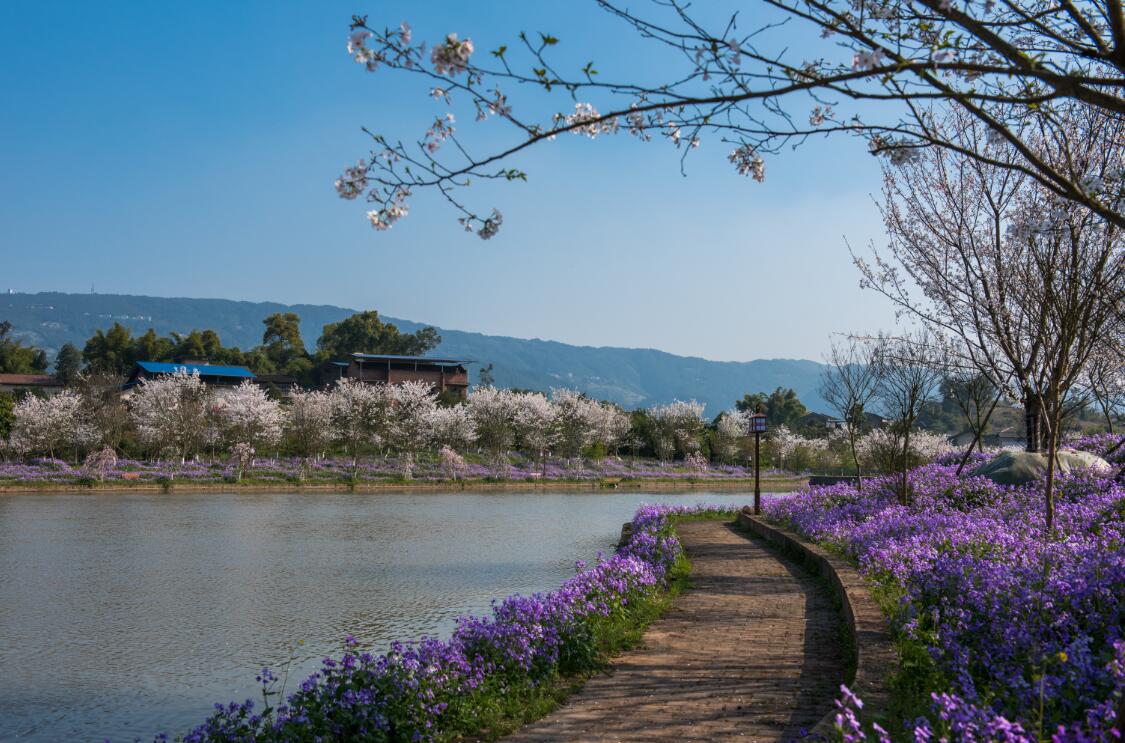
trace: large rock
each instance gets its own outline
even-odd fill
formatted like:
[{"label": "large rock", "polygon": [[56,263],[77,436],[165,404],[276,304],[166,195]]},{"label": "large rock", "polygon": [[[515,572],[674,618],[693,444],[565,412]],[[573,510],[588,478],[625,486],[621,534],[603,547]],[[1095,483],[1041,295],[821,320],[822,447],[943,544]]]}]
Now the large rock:
[{"label": "large rock", "polygon": [[[1047,470],[1047,458],[1046,454],[1023,451],[1005,451],[989,461],[973,469],[969,474],[987,477],[1000,484],[1011,485],[1020,485],[1045,477]],[[1091,453],[1071,450],[1060,450],[1057,455],[1056,472],[1068,472],[1073,469],[1090,468],[1100,474],[1110,474],[1113,470],[1112,466],[1105,460]]]}]

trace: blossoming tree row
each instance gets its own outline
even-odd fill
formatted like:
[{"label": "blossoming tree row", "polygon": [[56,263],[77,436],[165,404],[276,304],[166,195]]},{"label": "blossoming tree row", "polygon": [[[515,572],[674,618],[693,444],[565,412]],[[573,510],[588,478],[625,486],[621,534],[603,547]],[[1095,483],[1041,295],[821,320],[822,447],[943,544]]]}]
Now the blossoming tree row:
[{"label": "blossoming tree row", "polygon": [[[459,405],[442,406],[433,387],[420,381],[378,386],[344,379],[330,390],[294,391],[287,401],[279,401],[251,381],[232,388],[208,388],[197,375],[181,372],[141,383],[120,411],[146,455],[182,462],[203,454],[229,454],[241,473],[259,453],[283,447],[307,460],[343,451],[355,466],[362,454],[395,455],[405,477],[409,477],[420,454],[435,453],[450,477],[464,469],[464,453],[481,453],[499,473],[515,449],[538,462],[545,473],[548,455],[576,464],[592,446],[606,453],[635,442],[630,415],[614,405],[589,399],[574,390],[556,389],[549,395],[483,387]],[[3,449],[17,457],[89,453],[105,463],[116,458],[114,433],[122,422],[105,413],[109,403],[67,389],[51,398],[27,397],[14,408],[15,423]],[[697,437],[704,428],[701,403],[677,401],[651,410],[656,448],[665,456],[698,454]]]}]

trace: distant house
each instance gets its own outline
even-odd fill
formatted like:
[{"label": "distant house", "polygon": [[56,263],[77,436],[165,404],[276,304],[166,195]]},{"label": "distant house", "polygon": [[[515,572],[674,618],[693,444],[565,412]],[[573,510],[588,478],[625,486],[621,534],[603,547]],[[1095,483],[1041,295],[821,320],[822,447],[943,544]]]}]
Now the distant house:
[{"label": "distant house", "polygon": [[439,393],[450,393],[462,399],[467,397],[469,382],[467,364],[472,362],[465,360],[427,357],[354,353],[348,361],[331,361],[321,367],[321,379],[327,385],[339,379],[346,378],[364,382],[393,384],[408,381],[426,381]]},{"label": "distant house", "polygon": [[[812,412],[797,419],[794,424],[794,428],[809,430],[829,430],[842,429],[846,427],[845,421],[835,417],[820,413]],[[886,424],[886,419],[876,414],[868,412],[865,415],[865,427],[876,428]]]},{"label": "distant house", "polygon": [[[1023,431],[1008,427],[992,433],[987,433],[982,436],[982,443],[985,448],[1010,448],[1014,447],[1023,448],[1026,444],[1026,438]],[[956,447],[967,447],[973,442],[974,434],[970,429],[949,437],[949,442]]]},{"label": "distant house", "polygon": [[64,386],[55,376],[49,375],[21,374],[6,374],[0,374],[0,392],[4,392],[18,396],[32,392],[47,395],[52,395],[62,390]]},{"label": "distant house", "polygon": [[171,375],[183,370],[190,374],[197,373],[203,383],[210,387],[234,387],[245,381],[256,381],[256,375],[244,366],[224,366],[193,362],[163,362],[141,361],[135,367],[123,387],[124,392],[129,393],[145,380]]}]

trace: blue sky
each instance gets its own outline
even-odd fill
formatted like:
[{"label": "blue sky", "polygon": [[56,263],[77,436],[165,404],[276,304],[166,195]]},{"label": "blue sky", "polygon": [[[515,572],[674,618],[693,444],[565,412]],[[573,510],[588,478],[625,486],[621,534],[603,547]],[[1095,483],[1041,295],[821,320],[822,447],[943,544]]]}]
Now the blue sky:
[{"label": "blue sky", "polygon": [[[473,39],[479,52],[513,41],[521,28],[560,36],[559,54],[594,60],[606,78],[660,77],[676,69],[588,2],[239,2],[147,3],[13,2],[0,5],[0,84],[5,100],[0,125],[0,290],[124,293],[337,304],[459,329],[593,345],[648,347],[724,360],[786,357],[820,359],[833,332],[872,331],[894,323],[888,303],[860,288],[843,238],[858,247],[882,236],[872,196],[880,186],[878,165],[859,141],[842,138],[817,142],[768,160],[764,185],[739,176],[725,160],[730,146],[706,138],[681,177],[677,151],[665,143],[640,144],[624,136],[593,141],[568,136],[535,149],[515,163],[530,173],[530,182],[476,190],[468,196],[483,212],[496,205],[506,215],[502,232],[488,243],[459,231],[453,211],[429,195],[415,199],[409,217],[384,234],[369,229],[361,203],[340,201],[331,186],[342,168],[367,153],[361,126],[413,140],[442,109],[419,81],[386,73],[367,74],[345,54],[349,15],[368,14],[373,25],[394,25],[407,18],[417,37],[435,41],[451,30]],[[475,125],[464,115],[460,129],[487,142],[507,141],[495,124]]]}]

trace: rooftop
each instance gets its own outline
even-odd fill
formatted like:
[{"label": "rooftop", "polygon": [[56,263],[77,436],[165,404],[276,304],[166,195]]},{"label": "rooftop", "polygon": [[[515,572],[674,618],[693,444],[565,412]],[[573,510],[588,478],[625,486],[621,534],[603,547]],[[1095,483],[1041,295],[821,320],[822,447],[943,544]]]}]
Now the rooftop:
[{"label": "rooftop", "polygon": [[241,366],[225,366],[188,363],[140,361],[136,364],[145,371],[154,374],[173,374],[180,370],[185,370],[188,374],[197,373],[201,376],[235,377],[250,379],[255,378],[255,374],[245,367]]},{"label": "rooftop", "polygon": [[352,357],[361,361],[386,361],[408,363],[422,363],[440,365],[461,365],[473,362],[472,360],[464,359],[456,359],[415,356],[391,355],[357,353],[353,353]]},{"label": "rooftop", "polygon": [[61,382],[55,377],[51,375],[17,374],[4,373],[0,375],[0,384],[11,385],[61,386]]}]

